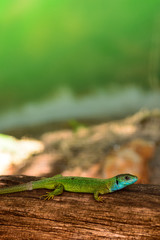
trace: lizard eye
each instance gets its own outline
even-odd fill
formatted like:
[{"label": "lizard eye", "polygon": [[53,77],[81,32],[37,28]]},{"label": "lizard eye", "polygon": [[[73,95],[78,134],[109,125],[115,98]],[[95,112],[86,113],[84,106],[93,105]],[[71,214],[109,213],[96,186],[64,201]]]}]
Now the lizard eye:
[{"label": "lizard eye", "polygon": [[119,184],[117,178],[116,181],[117,186]]},{"label": "lizard eye", "polygon": [[131,178],[129,176],[125,176],[125,180],[129,180]]}]

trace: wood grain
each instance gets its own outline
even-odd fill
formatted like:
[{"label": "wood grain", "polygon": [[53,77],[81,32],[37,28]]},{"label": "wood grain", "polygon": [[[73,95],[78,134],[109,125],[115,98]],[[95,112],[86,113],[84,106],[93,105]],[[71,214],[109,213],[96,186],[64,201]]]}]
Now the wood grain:
[{"label": "wood grain", "polygon": [[[160,239],[160,186],[156,185],[139,185],[130,186],[123,190],[110,194],[104,195],[104,201],[101,203],[96,202],[91,194],[70,193],[66,192],[62,195],[57,197],[53,200],[46,201],[40,200],[39,196],[43,195],[47,191],[44,189],[4,195],[0,195],[0,239],[53,239],[59,240],[60,239],[84,239],[82,240],[91,239]],[[23,176],[0,176],[0,187],[9,186],[34,180],[39,179],[39,178]]]}]

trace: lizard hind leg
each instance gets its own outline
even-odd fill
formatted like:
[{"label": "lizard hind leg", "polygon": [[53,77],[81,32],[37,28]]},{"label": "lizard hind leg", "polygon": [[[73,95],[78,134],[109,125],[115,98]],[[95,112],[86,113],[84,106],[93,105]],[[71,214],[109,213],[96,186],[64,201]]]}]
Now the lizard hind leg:
[{"label": "lizard hind leg", "polygon": [[54,198],[54,196],[59,195],[63,193],[64,188],[62,184],[57,184],[55,187],[54,191],[50,192],[46,192],[46,194],[41,196],[40,198],[44,198],[44,200],[49,200]]}]

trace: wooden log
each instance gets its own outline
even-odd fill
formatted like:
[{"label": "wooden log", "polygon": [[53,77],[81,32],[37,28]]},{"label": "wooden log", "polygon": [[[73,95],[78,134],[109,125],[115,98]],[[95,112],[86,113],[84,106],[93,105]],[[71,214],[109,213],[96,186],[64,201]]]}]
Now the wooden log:
[{"label": "wooden log", "polygon": [[[84,239],[82,240],[91,239],[160,239],[160,186],[156,185],[137,185],[128,186],[126,189],[109,194],[104,195],[104,201],[99,203],[94,200],[93,195],[89,194],[72,193],[66,192],[60,196],[56,196],[54,200],[44,201],[39,198],[41,195],[45,194],[46,190],[42,189],[4,195],[0,195],[0,239],[42,239],[57,239],[55,240],[64,239]],[[3,187],[40,179],[35,177],[19,176],[0,176],[0,187]]]}]

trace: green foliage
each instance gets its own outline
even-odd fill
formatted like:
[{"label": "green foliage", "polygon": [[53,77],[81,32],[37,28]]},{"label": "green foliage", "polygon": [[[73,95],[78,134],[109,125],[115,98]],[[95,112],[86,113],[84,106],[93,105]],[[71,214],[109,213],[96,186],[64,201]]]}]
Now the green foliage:
[{"label": "green foliage", "polygon": [[[55,93],[61,88],[66,86],[74,90],[75,93],[80,95],[99,88],[107,89],[114,86],[120,87],[130,85],[136,85],[144,88],[149,89],[154,87],[154,81],[149,81],[149,71],[154,71],[150,66],[150,53],[158,46],[151,43],[155,34],[157,34],[156,24],[158,13],[160,9],[160,2],[157,0],[152,1],[124,0],[107,1],[103,0],[97,1],[77,1],[73,0],[67,1],[61,0],[59,1],[45,0],[33,1],[14,1],[6,0],[0,2],[0,30],[1,34],[0,41],[0,110],[16,105],[20,105],[27,101],[39,100],[49,96]],[[152,74],[159,75],[159,71]]]},{"label": "green foliage", "polygon": [[70,120],[68,122],[69,127],[75,132],[76,132],[81,128],[86,128],[86,125],[81,123],[78,121],[74,119]]}]

